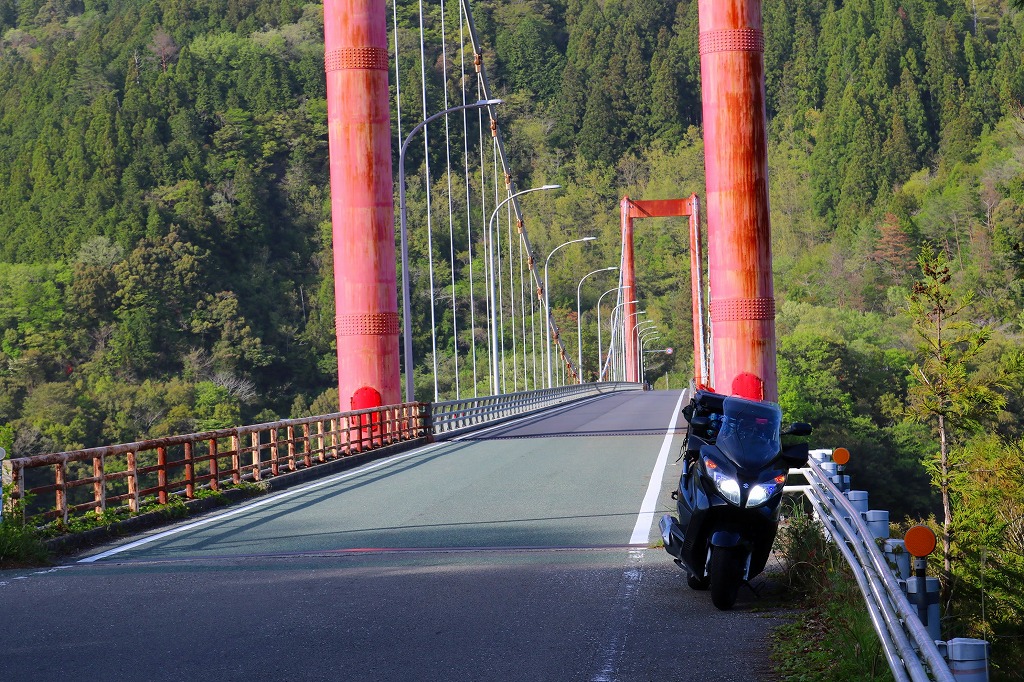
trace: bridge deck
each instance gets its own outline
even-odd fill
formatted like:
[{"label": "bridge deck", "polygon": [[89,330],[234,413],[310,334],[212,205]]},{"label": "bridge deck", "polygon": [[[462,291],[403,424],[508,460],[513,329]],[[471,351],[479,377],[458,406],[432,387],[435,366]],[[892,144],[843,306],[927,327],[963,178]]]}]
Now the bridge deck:
[{"label": "bridge deck", "polygon": [[749,612],[754,598],[747,593],[737,613],[715,612],[706,594],[691,592],[663,550],[628,546],[661,452],[672,453],[658,492],[658,509],[667,509],[678,469],[672,465],[680,440],[669,428],[678,407],[678,391],[611,395],[403,454],[99,552],[54,571],[0,575],[0,610],[18,634],[6,639],[0,659],[0,678],[30,680],[68,676],[103,679],[229,679],[534,680],[759,679],[768,668],[763,640],[772,620]]}]

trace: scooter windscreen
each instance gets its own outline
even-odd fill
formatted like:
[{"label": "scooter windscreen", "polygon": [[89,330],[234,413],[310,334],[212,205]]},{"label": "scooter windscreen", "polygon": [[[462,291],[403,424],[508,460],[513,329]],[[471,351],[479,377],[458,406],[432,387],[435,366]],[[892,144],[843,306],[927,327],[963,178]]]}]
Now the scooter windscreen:
[{"label": "scooter windscreen", "polygon": [[715,446],[739,468],[759,468],[776,458],[781,450],[780,432],[782,415],[779,407],[773,404],[748,400],[730,395],[724,399],[721,424]]}]

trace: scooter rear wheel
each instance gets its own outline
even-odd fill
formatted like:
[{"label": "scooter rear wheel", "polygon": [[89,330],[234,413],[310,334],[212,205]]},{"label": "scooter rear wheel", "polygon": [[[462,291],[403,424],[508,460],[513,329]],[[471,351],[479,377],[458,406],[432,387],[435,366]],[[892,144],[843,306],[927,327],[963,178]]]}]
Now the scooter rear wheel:
[{"label": "scooter rear wheel", "polygon": [[713,604],[720,610],[729,610],[734,606],[742,580],[745,560],[745,553],[741,548],[733,547],[715,547],[712,552],[710,578],[711,595]]}]

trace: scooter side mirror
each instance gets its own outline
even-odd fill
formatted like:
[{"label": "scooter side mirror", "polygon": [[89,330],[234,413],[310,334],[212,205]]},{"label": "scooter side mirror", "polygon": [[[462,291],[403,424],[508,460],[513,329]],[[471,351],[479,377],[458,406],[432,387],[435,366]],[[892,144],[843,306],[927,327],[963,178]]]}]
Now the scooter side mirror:
[{"label": "scooter side mirror", "polygon": [[695,427],[701,429],[705,429],[711,425],[711,421],[708,417],[702,416],[693,417],[690,421],[690,424]]},{"label": "scooter side mirror", "polygon": [[781,435],[800,436],[808,436],[812,434],[813,428],[811,424],[799,422],[791,424],[789,427],[782,431]]},{"label": "scooter side mirror", "polygon": [[783,448],[780,457],[786,465],[792,468],[799,468],[807,465],[809,458],[809,447],[807,443],[798,443]]}]

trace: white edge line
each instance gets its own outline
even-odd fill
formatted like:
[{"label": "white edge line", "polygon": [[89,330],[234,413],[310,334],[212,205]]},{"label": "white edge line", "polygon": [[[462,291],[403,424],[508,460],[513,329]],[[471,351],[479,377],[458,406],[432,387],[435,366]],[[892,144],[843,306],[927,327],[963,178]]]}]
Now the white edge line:
[{"label": "white edge line", "polygon": [[[495,429],[512,425],[539,415],[531,414],[517,419],[506,421],[443,441],[438,442],[381,460],[349,471],[325,478],[310,484],[293,488],[223,513],[170,529],[106,551],[80,559],[76,563],[92,563],[183,532],[221,521],[311,490],[366,473],[380,467],[423,454],[431,450]],[[574,402],[555,409],[575,407],[613,393],[595,396],[591,398]]]},{"label": "white edge line", "polygon": [[680,411],[686,393],[685,389],[681,394],[674,408],[670,422],[651,476],[650,482],[642,503],[629,543],[631,545],[647,545],[656,510],[657,499],[660,493],[664,472]]}]

